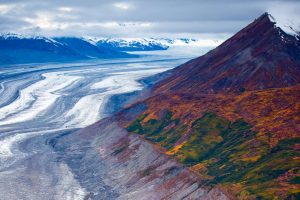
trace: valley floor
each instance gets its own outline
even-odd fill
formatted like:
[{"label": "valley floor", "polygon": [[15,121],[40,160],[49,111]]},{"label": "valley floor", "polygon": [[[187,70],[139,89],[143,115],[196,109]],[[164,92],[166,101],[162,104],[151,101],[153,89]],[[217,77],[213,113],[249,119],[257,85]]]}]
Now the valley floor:
[{"label": "valley floor", "polygon": [[[89,125],[113,113],[126,103],[127,95],[121,95],[139,91],[145,86],[136,80],[167,70],[184,62],[188,59],[163,58],[156,56],[133,59],[95,61],[86,63],[47,64],[23,65],[0,68],[0,186],[1,200],[16,199],[82,199],[90,194],[89,188],[80,178],[80,174],[73,173],[75,168],[70,169],[70,164],[74,158],[61,157],[61,152],[53,150],[53,139],[73,132],[78,129]],[[90,184],[96,184],[99,191],[104,191],[103,199],[108,199],[119,196],[119,190],[108,188],[101,178],[96,180],[92,179]],[[110,99],[115,95],[119,95],[119,98]],[[89,165],[89,163],[80,163],[84,165]]]}]

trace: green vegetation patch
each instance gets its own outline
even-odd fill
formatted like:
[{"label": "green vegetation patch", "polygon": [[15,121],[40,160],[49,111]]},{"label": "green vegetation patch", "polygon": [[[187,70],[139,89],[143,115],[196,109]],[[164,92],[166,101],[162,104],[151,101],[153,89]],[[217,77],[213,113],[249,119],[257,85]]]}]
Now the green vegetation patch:
[{"label": "green vegetation patch", "polygon": [[212,150],[219,144],[223,141],[222,133],[228,128],[230,122],[221,118],[217,117],[214,113],[206,113],[201,118],[196,120],[192,125],[192,132],[186,142],[182,147],[177,153],[176,155],[182,163],[189,164],[189,165],[198,163],[208,157]]},{"label": "green vegetation patch", "polygon": [[146,139],[152,142],[159,144],[163,147],[167,149],[171,149],[180,138],[182,137],[186,130],[187,126],[185,125],[180,126],[179,124],[180,120],[178,119],[172,119],[172,114],[171,112],[167,110],[168,111],[164,112],[160,120],[152,119],[148,120],[148,121],[143,123],[142,121],[146,118],[147,114],[142,115],[130,124],[127,128],[128,132],[133,132],[144,136],[145,138]]},{"label": "green vegetation patch", "polygon": [[[275,147],[271,148],[269,144],[260,137],[256,132],[252,131],[252,126],[243,120],[239,119],[233,122],[227,120],[213,113],[206,113],[200,118],[195,120],[189,130],[189,134],[184,139],[185,143],[174,155],[180,162],[190,166],[202,163],[207,169],[207,175],[214,177],[210,182],[211,185],[218,184],[238,184],[242,186],[241,191],[241,196],[249,195],[254,196],[258,199],[271,199],[280,194],[281,188],[280,181],[284,181],[285,184],[299,184],[299,177],[295,175],[299,174],[300,166],[299,159],[294,159],[300,157],[300,152],[293,148],[295,145],[300,143],[300,138],[296,138],[283,140]],[[186,125],[180,125],[180,119],[172,119],[172,113],[168,111],[159,120],[154,119],[141,123],[147,115],[142,115],[129,125],[127,131],[134,132],[142,135],[147,139],[168,149],[174,148],[176,142],[188,131]],[[287,195],[293,198],[299,195],[299,190],[289,189]],[[279,178],[292,171],[296,174],[287,181]]]}]

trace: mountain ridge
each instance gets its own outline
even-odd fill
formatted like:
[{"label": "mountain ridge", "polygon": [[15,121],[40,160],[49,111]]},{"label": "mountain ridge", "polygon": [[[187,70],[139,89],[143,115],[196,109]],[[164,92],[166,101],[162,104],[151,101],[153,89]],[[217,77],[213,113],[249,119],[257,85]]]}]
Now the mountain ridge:
[{"label": "mountain ridge", "polygon": [[[293,85],[300,82],[300,71],[299,66],[300,52],[300,42],[297,38],[284,33],[282,30],[274,27],[274,23],[269,18],[269,14],[266,13],[249,25],[227,40],[218,47],[201,57],[194,59],[179,67],[173,70],[174,75],[172,79],[167,79],[161,83],[158,90],[177,90],[180,88],[185,91],[190,90],[197,89],[202,92],[227,91],[251,90],[285,86]],[[286,73],[289,74],[289,78],[281,75]],[[291,66],[288,70],[284,66],[287,64]],[[285,38],[284,43],[282,40],[283,33]],[[190,82],[185,85],[185,80]],[[262,63],[267,64],[261,67]],[[262,80],[267,78],[267,82]],[[172,82],[177,82],[177,85]]]},{"label": "mountain ridge", "polygon": [[[299,42],[296,36],[287,34],[271,21],[267,12],[215,49],[200,57],[192,60],[164,74],[166,78],[154,85],[152,95],[148,98],[129,106],[117,115],[120,126],[126,128],[128,132],[140,135],[146,140],[163,149],[164,153],[174,158],[198,175],[199,179],[212,187],[218,187],[227,194],[234,195],[233,199],[298,199],[300,194],[299,186],[300,166],[299,154],[300,138],[300,72]],[[131,115],[139,107],[145,108],[134,116]]]},{"label": "mountain ridge", "polygon": [[100,58],[124,58],[137,57],[137,56],[123,52],[107,48],[99,47],[91,43],[84,39],[74,37],[54,38],[47,37],[41,36],[30,36],[11,33],[0,35],[0,48],[1,52],[0,59],[0,64],[18,64],[29,63],[52,62],[58,62],[71,61],[91,59]]}]

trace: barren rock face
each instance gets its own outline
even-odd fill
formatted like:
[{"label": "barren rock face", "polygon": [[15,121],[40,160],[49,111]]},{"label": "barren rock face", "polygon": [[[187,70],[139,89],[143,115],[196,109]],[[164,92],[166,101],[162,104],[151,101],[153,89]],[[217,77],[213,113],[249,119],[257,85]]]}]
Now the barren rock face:
[{"label": "barren rock face", "polygon": [[166,155],[161,153],[151,144],[146,142],[135,134],[130,134],[125,130],[119,126],[113,118],[108,118],[75,133],[57,138],[52,141],[54,149],[61,155],[61,159],[67,163],[72,170],[82,187],[86,189],[87,193],[86,199],[146,199],[144,200],[154,199],[229,199],[217,188],[212,189],[206,186],[191,172],[171,158]]}]

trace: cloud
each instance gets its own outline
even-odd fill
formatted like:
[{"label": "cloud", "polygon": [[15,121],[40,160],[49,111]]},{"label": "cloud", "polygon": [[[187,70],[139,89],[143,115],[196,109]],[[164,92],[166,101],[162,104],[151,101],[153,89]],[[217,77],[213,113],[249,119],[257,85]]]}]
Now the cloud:
[{"label": "cloud", "polygon": [[70,7],[59,7],[58,10],[64,12],[72,12],[73,9]]},{"label": "cloud", "polygon": [[130,7],[131,6],[127,3],[123,2],[116,2],[118,3],[114,3],[113,6],[119,9],[124,10],[128,10]]},{"label": "cloud", "polygon": [[5,14],[9,12],[13,9],[14,6],[12,5],[7,5],[3,4],[5,5],[0,5],[0,14]]},{"label": "cloud", "polygon": [[32,34],[40,34],[54,36],[68,35],[77,36],[94,36],[99,37],[103,36],[138,37],[148,36],[153,37],[167,36],[174,37],[187,37],[191,36],[213,38],[225,38],[231,35],[252,21],[264,12],[269,11],[276,16],[300,19],[300,2],[289,0],[246,0],[242,1],[238,0],[213,0],[209,1],[203,0],[126,0],[120,1],[108,0],[42,0],[0,0],[0,29],[4,32],[9,31]]}]

